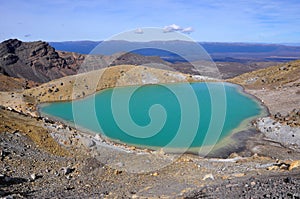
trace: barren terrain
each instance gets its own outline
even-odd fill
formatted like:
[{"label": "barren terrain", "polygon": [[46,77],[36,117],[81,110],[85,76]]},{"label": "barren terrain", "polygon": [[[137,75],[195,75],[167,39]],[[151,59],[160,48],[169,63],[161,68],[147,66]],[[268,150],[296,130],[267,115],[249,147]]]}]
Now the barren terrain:
[{"label": "barren terrain", "polygon": [[242,85],[248,93],[252,94],[262,101],[265,106],[269,108],[271,115],[253,122],[253,126],[232,136],[239,145],[228,146],[220,157],[204,157],[188,154],[179,155],[173,154],[167,154],[163,151],[153,151],[112,143],[95,134],[77,129],[63,123],[40,117],[37,111],[37,105],[44,102],[71,100],[81,98],[102,89],[118,86],[192,81],[219,81],[212,78],[169,71],[142,66],[122,65],[61,78],[40,85],[30,89],[26,89],[21,85],[23,81],[16,80],[14,91],[6,91],[0,92],[0,119],[0,152],[1,156],[0,167],[0,197],[29,198],[44,198],[48,197],[65,198],[142,198],[151,197],[182,198],[217,197],[222,198],[243,197],[247,198],[270,197],[296,198],[300,196],[299,186],[300,162],[300,150],[297,144],[300,131],[298,121],[300,116],[299,79],[300,62],[296,61],[244,74],[228,81]]}]

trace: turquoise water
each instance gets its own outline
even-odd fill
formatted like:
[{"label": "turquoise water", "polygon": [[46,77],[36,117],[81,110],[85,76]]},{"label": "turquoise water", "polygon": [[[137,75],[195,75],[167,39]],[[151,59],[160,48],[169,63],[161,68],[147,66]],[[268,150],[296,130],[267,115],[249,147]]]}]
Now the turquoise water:
[{"label": "turquoise water", "polygon": [[119,87],[112,89],[107,89],[85,98],[71,102],[60,102],[45,104],[40,107],[40,113],[76,124],[80,127],[94,132],[103,134],[110,139],[119,142],[149,148],[158,148],[162,147],[171,148],[185,148],[207,146],[215,144],[227,136],[245,120],[260,115],[263,110],[257,101],[242,92],[240,87],[232,84],[224,83],[179,83],[175,84],[150,85],[138,86]]}]

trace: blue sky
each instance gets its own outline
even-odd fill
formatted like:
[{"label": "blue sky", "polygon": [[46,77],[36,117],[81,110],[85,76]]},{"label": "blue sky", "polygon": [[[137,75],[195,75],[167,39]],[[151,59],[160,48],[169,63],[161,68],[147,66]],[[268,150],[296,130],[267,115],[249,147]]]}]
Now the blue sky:
[{"label": "blue sky", "polygon": [[300,43],[300,0],[288,0],[284,1],[274,0],[226,0],[134,0],[53,0],[49,1],[37,0],[0,0],[0,41],[11,38],[17,38],[28,41],[36,40],[55,41],[86,40],[103,40],[121,32],[146,27],[155,27],[164,28],[167,34],[172,31],[183,32],[196,41],[221,42],[252,42],[275,43]]}]

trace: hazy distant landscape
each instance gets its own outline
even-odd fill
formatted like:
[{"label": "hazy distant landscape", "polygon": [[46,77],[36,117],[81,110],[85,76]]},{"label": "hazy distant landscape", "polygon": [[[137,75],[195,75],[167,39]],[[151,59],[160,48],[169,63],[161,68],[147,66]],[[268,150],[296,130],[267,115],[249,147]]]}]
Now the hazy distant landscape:
[{"label": "hazy distant landscape", "polygon": [[[266,44],[244,43],[232,43],[210,42],[199,42],[198,44],[203,47],[208,54],[212,57],[213,61],[230,62],[241,62],[241,63],[249,61],[274,61],[283,62],[295,60],[300,58],[299,51],[300,51],[300,47],[296,45]],[[147,56],[158,56],[165,60],[173,63],[176,62],[185,62],[187,61],[171,52],[163,52],[157,49],[165,48],[174,48],[181,49],[182,55],[190,57],[193,61],[197,61],[197,57],[193,53],[193,47],[195,43],[180,41],[167,41],[161,42],[157,41],[153,42],[138,42],[116,41],[105,41],[105,47],[107,47],[107,54],[118,48],[122,51],[128,52],[126,49],[139,49],[134,51],[136,53]],[[49,44],[58,50],[71,52],[75,52],[83,54],[90,54],[94,48],[100,44],[101,46],[101,42],[91,41],[70,41],[68,42],[50,42]],[[149,49],[147,49],[149,45]]]}]

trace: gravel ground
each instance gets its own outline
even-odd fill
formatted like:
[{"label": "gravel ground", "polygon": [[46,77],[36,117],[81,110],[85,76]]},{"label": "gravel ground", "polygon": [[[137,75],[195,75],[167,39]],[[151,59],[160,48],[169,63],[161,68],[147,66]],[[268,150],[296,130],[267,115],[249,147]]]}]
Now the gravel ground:
[{"label": "gravel ground", "polygon": [[[233,154],[228,158],[223,159],[213,158],[202,158],[198,156],[186,154],[167,165],[156,170],[151,171],[152,162],[157,163],[161,160],[170,160],[171,155],[155,152],[141,153],[136,149],[130,152],[122,150],[118,151],[113,147],[105,150],[95,143],[91,145],[81,141],[75,142],[79,138],[87,138],[80,136],[73,136],[74,131],[67,127],[58,131],[65,138],[66,146],[59,147],[42,133],[40,127],[44,125],[43,121],[0,109],[0,115],[2,119],[0,123],[0,197],[7,198],[159,198],[181,198],[185,197],[196,198],[202,197],[215,198],[230,198],[234,197],[245,198],[260,198],[269,196],[273,197],[281,196],[293,198],[298,198],[300,169],[296,166],[292,171],[288,170],[290,163],[286,160],[278,160],[266,157],[255,155],[248,157],[242,157],[237,154]],[[135,173],[127,169],[142,168],[150,172]],[[278,149],[272,149],[273,153],[287,153],[282,147]],[[292,153],[286,158],[300,157]],[[37,139],[36,135],[42,135],[41,139]],[[113,163],[119,167],[112,167]],[[131,166],[125,166],[131,162]]]},{"label": "gravel ground", "polygon": [[256,178],[254,177],[242,180],[228,180],[221,184],[212,186],[207,186],[203,188],[199,191],[192,193],[186,197],[187,199],[200,198],[262,198],[287,198],[296,199],[300,198],[300,172],[295,172],[288,175],[266,176],[263,178]]}]

